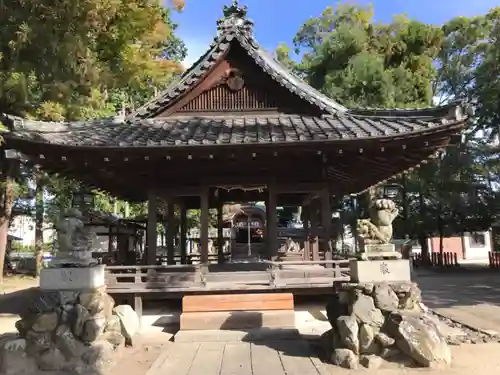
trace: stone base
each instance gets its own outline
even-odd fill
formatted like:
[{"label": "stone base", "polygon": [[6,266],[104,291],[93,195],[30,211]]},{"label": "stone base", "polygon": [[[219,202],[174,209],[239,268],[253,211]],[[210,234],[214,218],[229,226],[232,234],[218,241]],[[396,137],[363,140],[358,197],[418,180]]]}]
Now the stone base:
[{"label": "stone base", "polygon": [[411,276],[409,260],[399,259],[401,260],[369,260],[365,261],[361,260],[350,260],[349,265],[350,266],[351,282],[362,283],[391,282],[402,282],[411,280]]},{"label": "stone base", "polygon": [[124,305],[114,307],[114,299],[102,290],[91,290],[81,291],[71,290],[61,291],[36,289],[31,293],[27,305],[26,311],[21,315],[22,319],[16,322],[17,334],[0,335],[0,373],[12,375],[29,375],[49,371],[80,375],[94,374],[99,375],[105,374],[113,366],[117,356],[117,350],[125,344],[131,344],[132,336],[139,330],[139,319],[130,306]]},{"label": "stone base", "polygon": [[60,253],[51,261],[49,267],[53,268],[70,267],[88,267],[93,266],[98,264],[98,261],[92,257],[92,250],[80,250],[78,251],[74,251],[67,253],[65,253],[63,257]]},{"label": "stone base", "polygon": [[271,341],[296,340],[300,339],[301,336],[298,330],[294,328],[285,329],[257,328],[258,329],[240,330],[202,330],[180,331],[175,334],[174,339],[175,342],[192,342],[196,343],[203,342],[248,342]]},{"label": "stone base", "polygon": [[44,290],[85,290],[98,289],[105,286],[105,265],[96,265],[89,267],[78,267],[56,268],[47,268],[42,270],[40,276],[40,288]]},{"label": "stone base", "polygon": [[402,257],[401,253],[395,251],[395,244],[363,244],[361,248],[362,252],[357,255],[358,259],[362,260],[379,259],[401,259]]},{"label": "stone base", "polygon": [[409,282],[388,282],[348,283],[339,287],[337,295],[332,297],[327,306],[327,316],[332,328],[322,336],[325,354],[333,364],[355,370],[360,365],[373,370],[382,365],[386,361],[395,362],[413,367],[430,367],[436,365],[448,365],[451,361],[451,353],[444,335],[432,317],[426,313],[421,302],[421,292],[416,284]]}]

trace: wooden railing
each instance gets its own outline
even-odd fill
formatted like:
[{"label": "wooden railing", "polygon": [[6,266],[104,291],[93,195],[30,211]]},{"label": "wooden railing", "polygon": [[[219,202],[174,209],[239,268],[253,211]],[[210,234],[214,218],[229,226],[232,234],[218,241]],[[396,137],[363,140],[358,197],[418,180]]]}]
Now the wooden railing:
[{"label": "wooden railing", "polygon": [[[350,279],[349,272],[349,260],[324,260],[322,261],[301,261],[265,262],[269,265],[270,281],[270,285],[274,287],[289,286],[296,284],[308,284],[306,285],[322,284],[332,282],[347,281]],[[321,266],[325,266],[317,269],[310,268],[306,269],[290,268],[294,266]]]},{"label": "wooden railing", "polygon": [[500,269],[500,252],[489,252],[489,267],[493,269]]},{"label": "wooden railing", "polygon": [[[349,260],[330,260],[328,261],[286,261],[282,262],[264,261],[260,263],[261,270],[240,270],[237,265],[218,269],[216,265],[205,264],[189,265],[147,266],[107,266],[106,271],[106,279],[108,290],[115,293],[154,292],[173,292],[182,290],[231,289],[267,289],[316,286],[333,286],[334,282],[349,281]],[[216,267],[212,271],[211,267]]]},{"label": "wooden railing", "polygon": [[201,272],[199,265],[170,265],[168,266],[110,266],[106,267],[106,279],[107,287],[111,289],[134,289],[138,288],[153,289],[162,288],[170,285],[178,288],[189,287],[196,285],[202,285]]},{"label": "wooden railing", "polygon": [[421,254],[413,254],[412,257],[413,265],[417,266],[448,267],[455,267],[459,266],[457,255],[458,254],[450,252],[446,252],[440,253],[434,252],[424,256]]}]

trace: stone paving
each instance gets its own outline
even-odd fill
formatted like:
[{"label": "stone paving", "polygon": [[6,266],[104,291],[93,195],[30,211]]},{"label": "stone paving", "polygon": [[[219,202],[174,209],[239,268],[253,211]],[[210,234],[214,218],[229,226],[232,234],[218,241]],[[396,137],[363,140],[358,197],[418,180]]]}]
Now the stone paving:
[{"label": "stone paving", "polygon": [[307,342],[302,340],[290,340],[290,341],[258,343],[235,342],[229,343],[175,343],[169,346],[159,357],[147,373],[147,375],[262,375],[325,375],[329,374],[324,366],[314,355],[311,348]]},{"label": "stone paving", "polygon": [[482,273],[476,272],[472,273],[440,274],[430,274],[423,276],[416,276],[415,280],[421,288],[423,301],[428,307],[441,314],[473,328],[493,334],[500,333],[500,272],[491,272],[487,269]]}]

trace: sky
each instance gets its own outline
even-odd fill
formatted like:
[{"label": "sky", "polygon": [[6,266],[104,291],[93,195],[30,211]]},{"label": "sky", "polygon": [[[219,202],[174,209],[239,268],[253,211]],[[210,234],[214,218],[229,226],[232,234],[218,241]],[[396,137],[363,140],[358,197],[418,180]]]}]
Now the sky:
[{"label": "sky", "polygon": [[[255,22],[254,33],[261,46],[268,50],[274,50],[282,41],[290,45],[295,34],[301,25],[309,18],[318,16],[327,6],[336,4],[336,0],[240,0],[240,5],[248,5],[248,17]],[[375,20],[383,22],[389,22],[394,14],[406,13],[410,17],[426,23],[441,24],[456,16],[472,16],[486,13],[489,9],[495,6],[500,6],[500,0],[359,0],[353,3],[362,4],[373,4],[375,13]],[[185,43],[188,49],[188,55],[184,62],[184,66],[189,66],[201,56],[208,48],[216,32],[216,20],[222,16],[222,6],[231,4],[231,0],[186,0],[186,7],[182,13],[173,15],[173,20],[179,24],[177,34]]]}]

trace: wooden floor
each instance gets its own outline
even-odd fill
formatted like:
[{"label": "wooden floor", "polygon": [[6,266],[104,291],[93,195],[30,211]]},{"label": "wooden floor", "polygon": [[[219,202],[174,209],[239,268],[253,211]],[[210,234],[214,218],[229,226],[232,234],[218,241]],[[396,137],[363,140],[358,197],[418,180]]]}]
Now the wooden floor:
[{"label": "wooden floor", "polygon": [[288,375],[327,375],[327,371],[319,359],[315,355],[306,341],[302,340],[286,340],[288,341],[249,343],[240,342],[224,343],[176,343],[168,346],[149,370],[147,375]]}]

